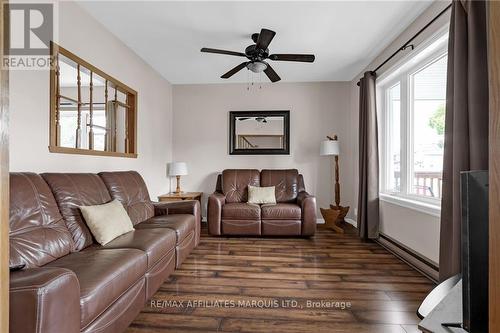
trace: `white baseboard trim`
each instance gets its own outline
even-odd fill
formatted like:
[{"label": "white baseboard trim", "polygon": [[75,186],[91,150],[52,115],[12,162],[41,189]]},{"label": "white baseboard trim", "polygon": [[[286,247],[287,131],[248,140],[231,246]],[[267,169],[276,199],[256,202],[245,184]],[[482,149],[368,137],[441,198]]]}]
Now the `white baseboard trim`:
[{"label": "white baseboard trim", "polygon": [[[350,224],[354,227],[357,228],[357,222],[354,220],[349,218],[345,218],[345,222],[346,222]],[[325,224],[325,222],[323,218],[317,218],[317,224]]]},{"label": "white baseboard trim", "polygon": [[417,270],[428,277],[436,283],[439,279],[439,268],[438,264],[429,259],[426,258],[414,251],[392,238],[388,236],[381,233],[379,238],[375,241],[380,245]]},{"label": "white baseboard trim", "polygon": [[350,218],[345,218],[345,221],[350,224],[354,227],[357,228],[357,222],[354,220]]}]

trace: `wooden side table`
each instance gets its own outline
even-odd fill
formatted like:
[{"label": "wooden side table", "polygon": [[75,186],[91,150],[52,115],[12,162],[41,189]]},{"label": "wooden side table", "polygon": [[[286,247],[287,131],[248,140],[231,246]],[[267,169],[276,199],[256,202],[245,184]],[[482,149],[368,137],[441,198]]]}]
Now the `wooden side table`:
[{"label": "wooden side table", "polygon": [[180,193],[171,193],[165,194],[158,196],[158,201],[163,202],[175,201],[192,200],[198,200],[201,206],[201,200],[203,193],[204,192],[182,192]]}]

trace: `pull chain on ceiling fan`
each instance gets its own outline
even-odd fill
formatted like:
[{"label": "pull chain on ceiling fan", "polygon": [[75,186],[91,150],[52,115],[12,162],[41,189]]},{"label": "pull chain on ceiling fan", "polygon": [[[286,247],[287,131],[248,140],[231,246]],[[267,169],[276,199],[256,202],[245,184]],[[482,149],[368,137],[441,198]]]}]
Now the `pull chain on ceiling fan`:
[{"label": "pull chain on ceiling fan", "polygon": [[221,78],[225,79],[229,78],[241,70],[246,67],[249,70],[255,73],[260,73],[264,72],[271,81],[272,82],[276,82],[281,79],[265,59],[277,61],[314,62],[315,56],[311,54],[269,54],[269,50],[268,47],[276,34],[274,31],[267,29],[261,29],[261,33],[254,33],[251,37],[255,44],[250,45],[246,48],[244,53],[210,48],[202,48],[200,52],[221,54],[234,56],[245,57],[249,60],[240,64],[221,76]]}]

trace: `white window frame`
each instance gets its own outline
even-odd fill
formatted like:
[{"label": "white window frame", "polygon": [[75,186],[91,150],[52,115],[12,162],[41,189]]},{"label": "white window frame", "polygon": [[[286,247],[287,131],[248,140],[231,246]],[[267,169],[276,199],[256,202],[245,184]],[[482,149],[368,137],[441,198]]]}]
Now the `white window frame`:
[{"label": "white window frame", "polygon": [[[378,78],[377,85],[377,96],[380,124],[381,141],[380,146],[381,169],[380,176],[380,196],[381,200],[439,217],[441,208],[441,199],[423,196],[411,193],[411,184],[407,183],[412,180],[413,164],[413,132],[412,120],[414,115],[413,104],[413,86],[411,82],[413,75],[447,55],[447,43],[443,43],[429,52],[427,48],[447,36],[447,30],[445,26],[430,38],[416,47],[412,54],[404,58]],[[400,146],[401,150],[400,163],[400,192],[395,192],[387,188],[390,175],[390,147],[391,137],[390,124],[391,118],[388,111],[393,107],[388,107],[388,90],[400,83],[400,98],[401,102],[400,109]]]}]

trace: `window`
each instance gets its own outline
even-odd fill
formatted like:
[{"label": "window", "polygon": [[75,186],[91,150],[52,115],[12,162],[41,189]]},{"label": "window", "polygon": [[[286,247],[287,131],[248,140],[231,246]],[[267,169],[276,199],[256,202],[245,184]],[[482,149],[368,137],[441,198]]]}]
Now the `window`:
[{"label": "window", "polygon": [[446,88],[447,60],[446,47],[448,38],[447,34],[442,34],[414,52],[413,56],[379,79],[377,85],[382,137],[381,153],[382,159],[382,177],[381,192],[388,195],[405,200],[419,201],[436,206],[440,205],[442,181]]},{"label": "window", "polygon": [[391,125],[388,129],[388,156],[387,166],[390,177],[387,178],[387,189],[392,192],[396,193],[401,191],[401,179],[400,175],[401,171],[401,100],[401,84],[398,82],[397,84],[387,89],[387,114],[388,120]]},{"label": "window", "polygon": [[411,183],[410,193],[435,198],[441,198],[441,184],[443,164],[444,124],[446,93],[446,77],[447,57],[444,55],[411,75],[411,115],[412,135],[410,175]]}]

